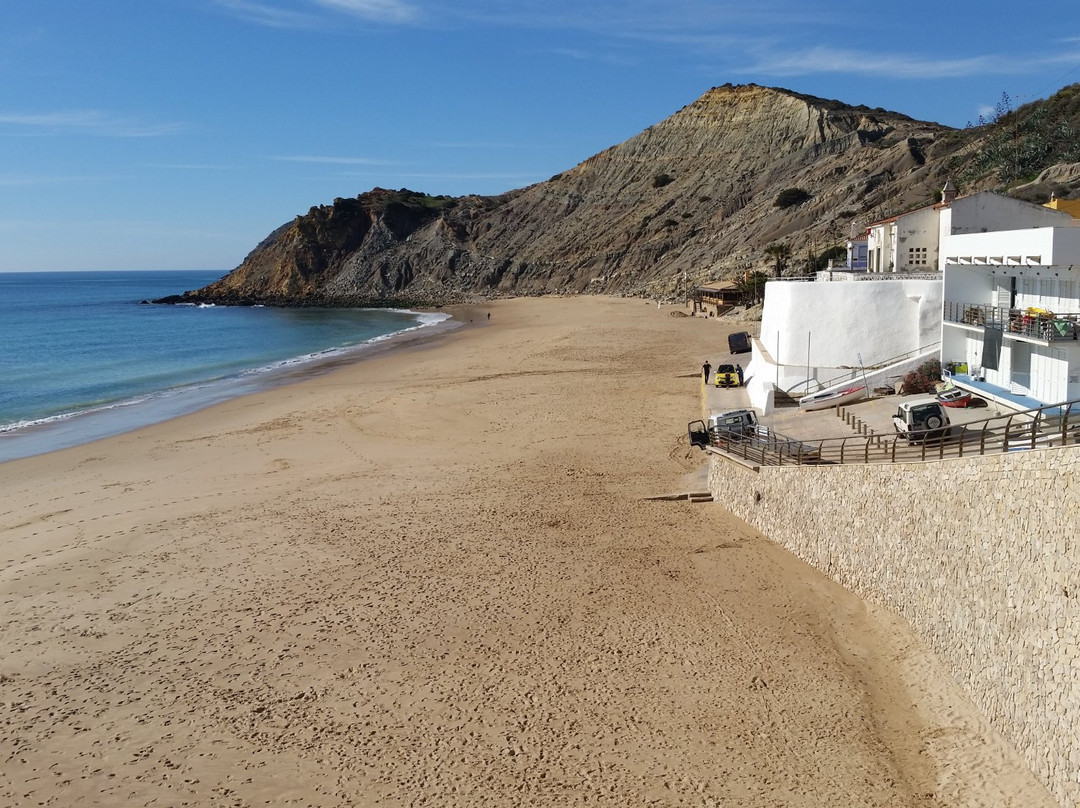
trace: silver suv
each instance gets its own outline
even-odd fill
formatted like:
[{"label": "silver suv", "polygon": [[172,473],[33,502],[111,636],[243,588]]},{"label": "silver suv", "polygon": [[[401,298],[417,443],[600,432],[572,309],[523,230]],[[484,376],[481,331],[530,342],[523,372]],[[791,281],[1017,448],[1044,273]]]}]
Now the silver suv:
[{"label": "silver suv", "polygon": [[759,425],[755,411],[747,409],[738,409],[711,414],[707,423],[699,420],[688,423],[689,444],[704,447],[710,445],[716,446],[723,442],[743,440],[769,432]]},{"label": "silver suv", "polygon": [[755,411],[747,409],[738,409],[711,414],[708,420],[708,432],[713,433],[730,433],[740,435],[749,435],[756,434],[759,430],[759,424]]},{"label": "silver suv", "polygon": [[921,398],[901,403],[892,419],[895,431],[898,435],[906,437],[909,444],[942,439],[949,433],[951,422],[943,405],[934,398]]}]

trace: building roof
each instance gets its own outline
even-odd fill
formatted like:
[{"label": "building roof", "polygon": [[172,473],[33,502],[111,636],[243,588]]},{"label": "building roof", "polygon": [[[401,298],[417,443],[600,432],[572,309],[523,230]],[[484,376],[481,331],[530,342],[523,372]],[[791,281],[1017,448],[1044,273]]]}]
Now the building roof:
[{"label": "building roof", "polygon": [[713,292],[728,291],[737,289],[737,283],[730,281],[715,281],[706,284],[702,284],[697,287],[700,291]]},{"label": "building roof", "polygon": [[941,203],[934,203],[932,204],[918,207],[878,221],[870,222],[867,226],[867,230],[875,226],[886,224],[893,222],[904,216],[917,212],[933,208],[936,209],[943,207],[948,207],[948,205]]}]

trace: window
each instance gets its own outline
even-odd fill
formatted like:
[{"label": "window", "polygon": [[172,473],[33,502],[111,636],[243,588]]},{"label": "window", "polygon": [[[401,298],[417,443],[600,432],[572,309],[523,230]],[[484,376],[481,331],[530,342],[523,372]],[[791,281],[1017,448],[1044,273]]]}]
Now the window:
[{"label": "window", "polygon": [[914,247],[908,249],[908,265],[915,266],[925,266],[928,262],[927,247]]}]

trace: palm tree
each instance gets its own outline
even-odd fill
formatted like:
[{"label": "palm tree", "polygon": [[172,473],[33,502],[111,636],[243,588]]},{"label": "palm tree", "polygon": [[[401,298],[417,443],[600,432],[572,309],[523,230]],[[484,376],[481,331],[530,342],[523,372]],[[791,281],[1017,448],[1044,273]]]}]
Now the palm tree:
[{"label": "palm tree", "polygon": [[775,276],[778,280],[782,277],[783,271],[787,264],[787,259],[791,256],[791,251],[789,246],[781,242],[770,245],[763,251],[775,259]]},{"label": "palm tree", "polygon": [[736,281],[736,288],[740,293],[744,302],[761,303],[763,296],[762,292],[765,283],[768,279],[766,273],[758,271],[748,271]]}]

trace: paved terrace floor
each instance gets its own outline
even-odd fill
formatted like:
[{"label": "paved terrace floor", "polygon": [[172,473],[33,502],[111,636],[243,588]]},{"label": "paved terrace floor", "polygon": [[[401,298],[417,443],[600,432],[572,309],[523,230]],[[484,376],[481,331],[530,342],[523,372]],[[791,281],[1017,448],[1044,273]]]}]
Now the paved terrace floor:
[{"label": "paved terrace floor", "polygon": [[[876,435],[891,442],[895,435],[891,419],[901,402],[922,396],[888,395],[849,404],[841,408],[848,418],[838,417],[836,408],[803,413],[796,405],[783,406],[760,418],[762,424],[777,433],[797,441],[808,442],[840,438],[857,438],[862,435]],[[726,410],[751,407],[745,388],[717,388],[712,384],[703,384],[701,417],[706,420],[709,414]],[[953,427],[977,423],[1001,415],[1008,415],[1016,411],[989,399],[986,407],[950,408],[948,413]],[[718,363],[740,363],[750,355],[724,355],[718,357]],[[903,456],[908,459],[918,459],[923,450],[919,447],[914,449],[903,449]],[[945,454],[953,457],[959,449],[947,442]],[[937,449],[928,452],[926,456],[937,455]],[[965,447],[964,454],[971,453],[971,449]],[[998,427],[993,433],[998,434],[1003,430]],[[896,459],[902,459],[898,452]]]}]

